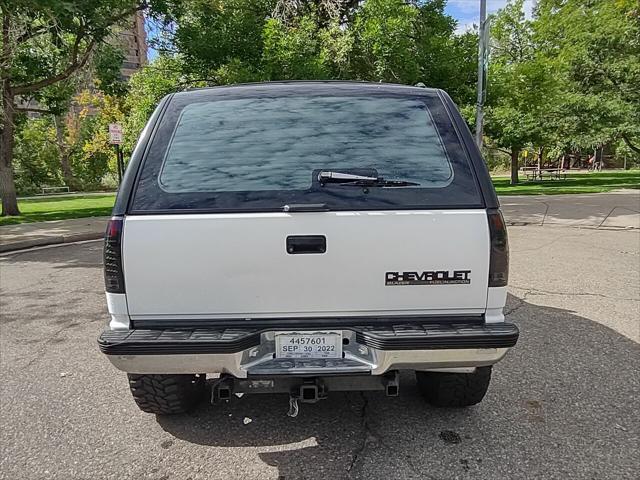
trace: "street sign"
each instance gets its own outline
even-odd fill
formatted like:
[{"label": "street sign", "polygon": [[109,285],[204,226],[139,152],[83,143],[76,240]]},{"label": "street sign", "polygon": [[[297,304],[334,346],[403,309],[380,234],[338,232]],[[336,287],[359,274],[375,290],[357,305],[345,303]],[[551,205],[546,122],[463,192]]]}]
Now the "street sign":
[{"label": "street sign", "polygon": [[115,123],[110,123],[109,126],[109,143],[111,144],[118,145],[122,144],[123,140],[123,136],[122,125]]}]

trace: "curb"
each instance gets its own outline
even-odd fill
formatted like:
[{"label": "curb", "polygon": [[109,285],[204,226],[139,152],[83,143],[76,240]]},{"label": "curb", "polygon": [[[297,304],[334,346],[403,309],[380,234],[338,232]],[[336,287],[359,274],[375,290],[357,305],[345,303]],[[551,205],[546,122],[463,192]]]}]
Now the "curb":
[{"label": "curb", "polygon": [[95,232],[74,234],[54,236],[33,239],[8,243],[4,244],[0,244],[0,253],[4,253],[31,248],[45,246],[62,244],[90,240],[102,239],[104,236],[104,232],[100,231],[101,232]]}]

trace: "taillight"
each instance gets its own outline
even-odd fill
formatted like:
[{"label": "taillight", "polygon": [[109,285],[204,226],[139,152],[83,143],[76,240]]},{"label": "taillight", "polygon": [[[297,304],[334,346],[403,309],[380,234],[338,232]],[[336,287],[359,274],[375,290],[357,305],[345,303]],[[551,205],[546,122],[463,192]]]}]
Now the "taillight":
[{"label": "taillight", "polygon": [[489,276],[488,283],[489,287],[499,287],[506,286],[508,282],[509,251],[507,231],[503,216],[499,209],[490,209],[487,211],[490,235],[490,255]]},{"label": "taillight", "polygon": [[119,217],[114,217],[109,220],[105,236],[103,257],[104,259],[104,268],[105,288],[108,293],[125,293],[124,278],[122,264],[121,243],[123,227],[123,218]]}]

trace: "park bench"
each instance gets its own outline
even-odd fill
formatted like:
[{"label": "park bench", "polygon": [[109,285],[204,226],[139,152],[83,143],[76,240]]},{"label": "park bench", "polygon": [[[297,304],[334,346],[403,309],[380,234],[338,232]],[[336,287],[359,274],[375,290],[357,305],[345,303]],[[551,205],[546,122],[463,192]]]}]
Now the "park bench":
[{"label": "park bench", "polygon": [[525,175],[527,180],[530,181],[536,180],[538,177],[538,171],[539,171],[538,167],[532,166],[534,167],[522,167],[519,169],[521,173]]},{"label": "park bench", "polygon": [[549,179],[556,180],[565,180],[567,175],[566,170],[560,167],[548,168],[540,168],[536,166],[530,167],[521,167],[520,172],[524,174],[528,181],[534,181],[538,180],[542,181],[546,175]]},{"label": "park bench", "polygon": [[69,193],[70,191],[69,187],[67,186],[50,186],[48,187],[42,187],[42,195],[44,195],[54,193]]}]

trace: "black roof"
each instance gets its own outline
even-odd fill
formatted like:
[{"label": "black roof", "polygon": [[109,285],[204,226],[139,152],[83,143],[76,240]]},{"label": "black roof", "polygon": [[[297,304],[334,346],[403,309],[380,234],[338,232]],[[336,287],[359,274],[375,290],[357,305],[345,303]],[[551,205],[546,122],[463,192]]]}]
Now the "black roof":
[{"label": "black roof", "polygon": [[275,94],[282,95],[307,93],[313,95],[333,95],[340,93],[351,95],[359,93],[364,94],[405,95],[429,97],[434,96],[439,97],[448,113],[468,153],[479,183],[486,208],[497,208],[499,203],[484,161],[465,122],[450,97],[441,89],[395,84],[371,82],[318,80],[314,81],[286,81],[251,83],[200,88],[167,95],[161,101],[149,121],[149,128],[145,128],[138,142],[120,186],[113,211],[113,215],[124,215],[128,212],[129,202],[147,146],[172,98],[179,99],[183,102],[188,102],[218,97],[268,96]]},{"label": "black roof", "polygon": [[352,93],[356,92],[369,93],[383,91],[387,93],[430,95],[438,95],[439,89],[387,83],[356,81],[318,80],[310,80],[308,81],[278,81],[247,83],[189,89],[173,94],[178,97],[206,95],[210,93],[217,95],[224,92],[237,94],[252,93],[280,92],[284,94],[289,93],[300,93],[305,92],[321,94],[326,94],[339,91]]}]

